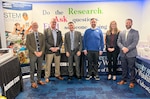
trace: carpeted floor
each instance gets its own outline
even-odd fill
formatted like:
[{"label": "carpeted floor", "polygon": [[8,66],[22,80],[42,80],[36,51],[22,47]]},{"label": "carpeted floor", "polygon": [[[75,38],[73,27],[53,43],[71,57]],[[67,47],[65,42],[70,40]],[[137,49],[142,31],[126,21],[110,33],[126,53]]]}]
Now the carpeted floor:
[{"label": "carpeted floor", "polygon": [[[88,81],[83,78],[81,79],[83,80],[79,80],[75,78],[71,81],[68,81],[66,76],[62,82],[54,77],[52,77],[50,82],[43,86],[39,85],[38,89],[35,89],[31,88],[30,80],[29,78],[25,79],[23,79],[24,85],[24,91],[19,94],[16,98],[17,99],[150,99],[150,94],[137,84],[136,84],[135,88],[131,89],[128,87],[129,83],[128,83],[124,85],[117,85],[117,83],[120,79],[121,78],[120,75],[116,81],[109,80],[108,81],[106,76],[101,76],[100,75],[101,79],[100,81],[96,81],[93,79],[92,79]],[[44,80],[43,78],[42,80]]]}]

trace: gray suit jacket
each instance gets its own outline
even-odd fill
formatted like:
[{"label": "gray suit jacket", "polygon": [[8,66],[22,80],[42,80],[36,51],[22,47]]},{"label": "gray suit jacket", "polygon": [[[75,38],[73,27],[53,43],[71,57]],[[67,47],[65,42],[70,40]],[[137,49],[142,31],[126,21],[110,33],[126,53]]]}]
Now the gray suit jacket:
[{"label": "gray suit jacket", "polygon": [[[77,52],[78,51],[82,51],[82,37],[80,32],[76,31],[74,31],[74,48],[76,49],[73,49]],[[71,44],[70,31],[66,33],[65,34],[65,38],[64,43],[65,47],[65,51],[70,53],[71,51]]]},{"label": "gray suit jacket", "polygon": [[[62,39],[62,35],[60,30],[56,29],[57,35],[57,39],[56,46],[54,46],[54,40],[52,32],[53,31],[49,28],[48,28],[44,30],[45,37],[46,49],[46,54],[50,54],[54,53],[50,50],[48,50],[52,47],[59,47],[61,50],[62,43],[63,43]],[[56,55],[60,55],[60,51],[59,49],[56,53]]]},{"label": "gray suit jacket", "polygon": [[[35,56],[34,52],[37,50],[36,42],[35,38],[34,33],[31,33],[27,35],[26,44],[26,46],[29,51],[29,56]],[[45,49],[45,38],[43,34],[38,32],[39,40],[40,45],[40,49],[43,53],[44,55]]]},{"label": "gray suit jacket", "polygon": [[[125,40],[126,31],[125,30],[120,33],[118,38],[117,43],[120,49],[120,56],[123,57],[125,56],[130,57],[136,57],[137,55],[137,51],[136,47],[138,43],[139,39],[139,32],[133,29],[131,29],[128,34],[127,36],[127,40]],[[127,47],[129,50],[125,55],[122,50],[123,47]]]}]

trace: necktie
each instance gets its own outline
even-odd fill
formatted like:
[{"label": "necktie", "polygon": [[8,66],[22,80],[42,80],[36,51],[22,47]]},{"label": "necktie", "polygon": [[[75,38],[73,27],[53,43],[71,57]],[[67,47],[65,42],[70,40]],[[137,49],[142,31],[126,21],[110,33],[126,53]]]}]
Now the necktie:
[{"label": "necktie", "polygon": [[37,51],[40,51],[40,45],[39,40],[38,33],[36,33],[36,43]]},{"label": "necktie", "polygon": [[71,38],[71,50],[74,50],[74,35],[73,34],[75,33],[71,32],[70,34]]}]

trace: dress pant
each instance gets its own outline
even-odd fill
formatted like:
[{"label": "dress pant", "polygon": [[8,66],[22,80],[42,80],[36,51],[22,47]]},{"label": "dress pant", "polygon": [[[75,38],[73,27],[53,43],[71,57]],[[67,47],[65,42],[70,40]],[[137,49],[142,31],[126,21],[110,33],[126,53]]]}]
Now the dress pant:
[{"label": "dress pant", "polygon": [[108,67],[108,73],[112,75],[116,75],[117,63],[118,61],[117,60],[119,52],[115,50],[116,51],[110,52],[107,51]]},{"label": "dress pant", "polygon": [[[41,71],[43,59],[43,55],[42,57],[30,56],[30,79],[31,83],[34,83],[35,82],[34,77],[35,69],[36,67],[35,66],[37,66],[37,81],[40,81],[41,79]],[[37,65],[35,65],[35,64],[36,64]]]},{"label": "dress pant", "polygon": [[99,55],[99,51],[88,51],[87,57],[88,61],[88,73],[86,74],[90,75],[94,74],[95,76],[98,75],[98,65]]},{"label": "dress pant", "polygon": [[73,76],[74,72],[73,67],[73,59],[75,61],[75,65],[76,75],[78,77],[80,77],[80,64],[79,66],[80,62],[80,56],[78,56],[76,55],[76,51],[71,51],[69,58],[68,56],[69,67],[68,65],[68,70],[69,76]]},{"label": "dress pant", "polygon": [[55,74],[56,78],[58,76],[60,76],[60,55],[58,56],[57,57],[55,53],[51,54],[46,54],[46,61],[45,74],[45,79],[49,78],[51,75],[50,76],[51,72],[51,65],[54,57],[55,69]]},{"label": "dress pant", "polygon": [[136,57],[121,57],[122,71],[122,80],[128,81],[127,80],[129,76],[130,82],[135,82],[135,65]]}]

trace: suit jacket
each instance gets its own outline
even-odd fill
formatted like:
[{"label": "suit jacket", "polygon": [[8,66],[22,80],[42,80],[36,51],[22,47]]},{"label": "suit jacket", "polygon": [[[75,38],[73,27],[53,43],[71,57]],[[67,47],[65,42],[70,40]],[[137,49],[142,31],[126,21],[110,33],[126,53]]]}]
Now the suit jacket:
[{"label": "suit jacket", "polygon": [[[54,44],[54,40],[52,32],[53,31],[49,28],[48,28],[44,30],[45,37],[46,49],[45,47],[46,52],[44,53],[48,54],[52,54],[53,52],[50,50],[49,50],[51,47],[59,47],[60,50],[63,42],[62,39],[62,35],[60,30],[56,29],[57,37],[56,46]],[[56,55],[60,55],[60,51],[59,49],[56,53],[55,51]]]},{"label": "suit jacket", "polygon": [[[120,33],[118,38],[117,43],[120,49],[120,56],[123,57],[127,56],[128,57],[136,57],[137,55],[137,51],[136,47],[138,43],[139,39],[139,32],[133,29],[132,29],[128,32],[127,39],[126,41],[125,39],[126,31],[125,30]],[[122,50],[123,47],[127,47],[129,50],[125,55]]]},{"label": "suit jacket", "polygon": [[[26,46],[29,51],[29,56],[35,56],[34,52],[37,50],[36,41],[34,33],[33,32],[27,35],[26,43]],[[40,51],[44,52],[43,53],[44,55],[45,49],[45,38],[43,34],[38,32],[39,40],[40,47]]]},{"label": "suit jacket", "polygon": [[[74,48],[76,49],[73,49],[77,52],[78,51],[82,51],[82,37],[80,32],[76,31],[74,31]],[[71,44],[70,31],[66,33],[65,34],[65,45],[64,43],[65,47],[65,51],[70,53],[71,51]]]}]

